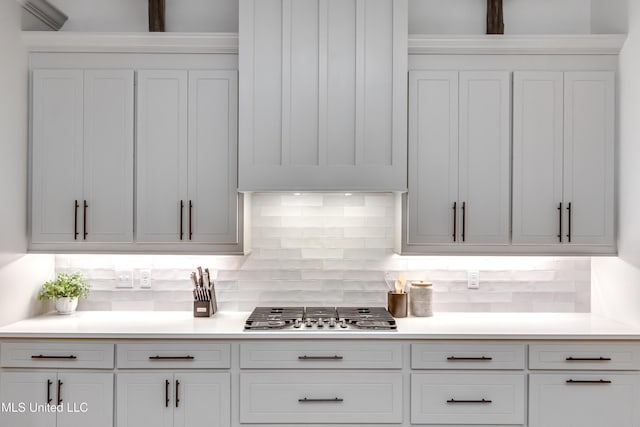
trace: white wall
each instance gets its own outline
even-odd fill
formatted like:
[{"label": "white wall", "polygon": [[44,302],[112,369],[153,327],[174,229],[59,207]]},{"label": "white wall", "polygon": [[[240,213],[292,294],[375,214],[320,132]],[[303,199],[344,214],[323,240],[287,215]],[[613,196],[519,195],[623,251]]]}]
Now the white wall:
[{"label": "white wall", "polygon": [[[51,0],[49,1],[70,17],[61,30],[68,31],[144,32],[148,30],[148,0]],[[238,32],[238,0],[166,0],[166,30],[173,32]]]},{"label": "white wall", "polygon": [[591,0],[591,32],[597,34],[623,34],[628,32],[628,0]]},{"label": "white wall", "polygon": [[640,134],[640,122],[637,117],[640,112],[640,29],[640,2],[629,1],[629,35],[620,56],[619,89],[619,109],[620,123],[618,159],[618,198],[619,202],[618,225],[618,258],[594,258],[592,264],[592,312],[603,314],[624,321],[640,325],[640,170],[637,165],[640,158],[640,144],[637,139]]},{"label": "white wall", "polygon": [[27,149],[27,57],[20,40],[21,8],[18,2],[11,0],[0,0],[0,95],[0,292],[0,325],[24,318],[39,312],[43,306],[35,300],[35,295],[40,284],[53,273],[53,256],[25,255],[26,251]]},{"label": "white wall", "polygon": [[[591,19],[591,0],[504,0],[504,12],[505,34],[570,34],[590,33]],[[410,9],[409,18],[409,34],[484,34],[486,30],[486,1],[478,0],[452,0],[448,1],[434,0],[409,0]]]},{"label": "white wall", "polygon": [[[624,32],[626,24],[626,0],[504,0],[505,34],[581,34],[593,32],[601,33]],[[147,31],[147,0],[49,0],[70,17],[62,30],[70,31]],[[485,34],[486,2],[482,0],[409,0],[409,33],[414,34]],[[166,0],[166,31],[191,32],[238,32],[238,0]]]}]

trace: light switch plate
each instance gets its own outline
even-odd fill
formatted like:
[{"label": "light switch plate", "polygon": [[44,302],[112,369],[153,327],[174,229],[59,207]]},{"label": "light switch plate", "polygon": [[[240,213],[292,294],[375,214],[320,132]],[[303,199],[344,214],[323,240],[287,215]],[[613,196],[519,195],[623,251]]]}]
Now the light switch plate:
[{"label": "light switch plate", "polygon": [[477,270],[470,270],[466,273],[468,273],[468,289],[479,289],[479,271]]},{"label": "light switch plate", "polygon": [[117,269],[115,272],[115,288],[133,288],[133,270],[126,270],[122,269],[122,270]]}]

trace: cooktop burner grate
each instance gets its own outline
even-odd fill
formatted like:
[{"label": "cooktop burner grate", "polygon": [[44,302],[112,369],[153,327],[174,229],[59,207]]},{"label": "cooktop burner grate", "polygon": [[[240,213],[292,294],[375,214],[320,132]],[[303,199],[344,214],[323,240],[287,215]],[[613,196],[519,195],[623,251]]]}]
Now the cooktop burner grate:
[{"label": "cooktop burner grate", "polygon": [[273,307],[256,307],[245,323],[245,330],[318,330],[396,330],[397,326],[395,320],[384,307]]}]

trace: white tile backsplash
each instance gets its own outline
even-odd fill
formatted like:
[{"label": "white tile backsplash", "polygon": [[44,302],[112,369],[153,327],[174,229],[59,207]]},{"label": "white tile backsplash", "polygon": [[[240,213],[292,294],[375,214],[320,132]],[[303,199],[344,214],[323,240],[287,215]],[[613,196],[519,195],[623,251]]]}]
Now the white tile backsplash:
[{"label": "white tile backsplash", "polygon": [[[126,255],[56,255],[56,271],[82,271],[90,280],[93,290],[89,298],[80,304],[80,310],[191,310],[191,287],[188,274],[200,265],[217,272],[216,284],[219,308],[223,310],[249,310],[258,305],[385,305],[387,288],[384,280],[385,272],[406,272],[409,280],[431,280],[434,284],[434,311],[569,312],[590,312],[590,257],[453,257],[399,256],[393,253],[395,214],[393,194],[356,193],[349,196],[336,193],[299,195],[255,192],[252,196],[252,254],[245,256]],[[135,289],[115,289],[115,269],[133,269]],[[152,289],[139,289],[139,269],[152,269]],[[467,290],[467,270],[480,270],[480,290]]]}]

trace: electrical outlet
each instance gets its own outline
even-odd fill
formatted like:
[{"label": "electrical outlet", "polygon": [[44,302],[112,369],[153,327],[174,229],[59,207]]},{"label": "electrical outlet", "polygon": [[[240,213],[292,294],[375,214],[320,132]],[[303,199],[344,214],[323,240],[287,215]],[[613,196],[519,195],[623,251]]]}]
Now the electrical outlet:
[{"label": "electrical outlet", "polygon": [[116,288],[133,288],[133,270],[116,270]]},{"label": "electrical outlet", "polygon": [[140,273],[139,278],[139,284],[140,288],[149,289],[151,288],[151,270],[149,269],[142,269],[138,272]]},{"label": "electrical outlet", "polygon": [[479,289],[479,284],[480,286],[479,279],[479,271],[477,270],[470,270],[466,273],[468,273],[468,289]]}]

